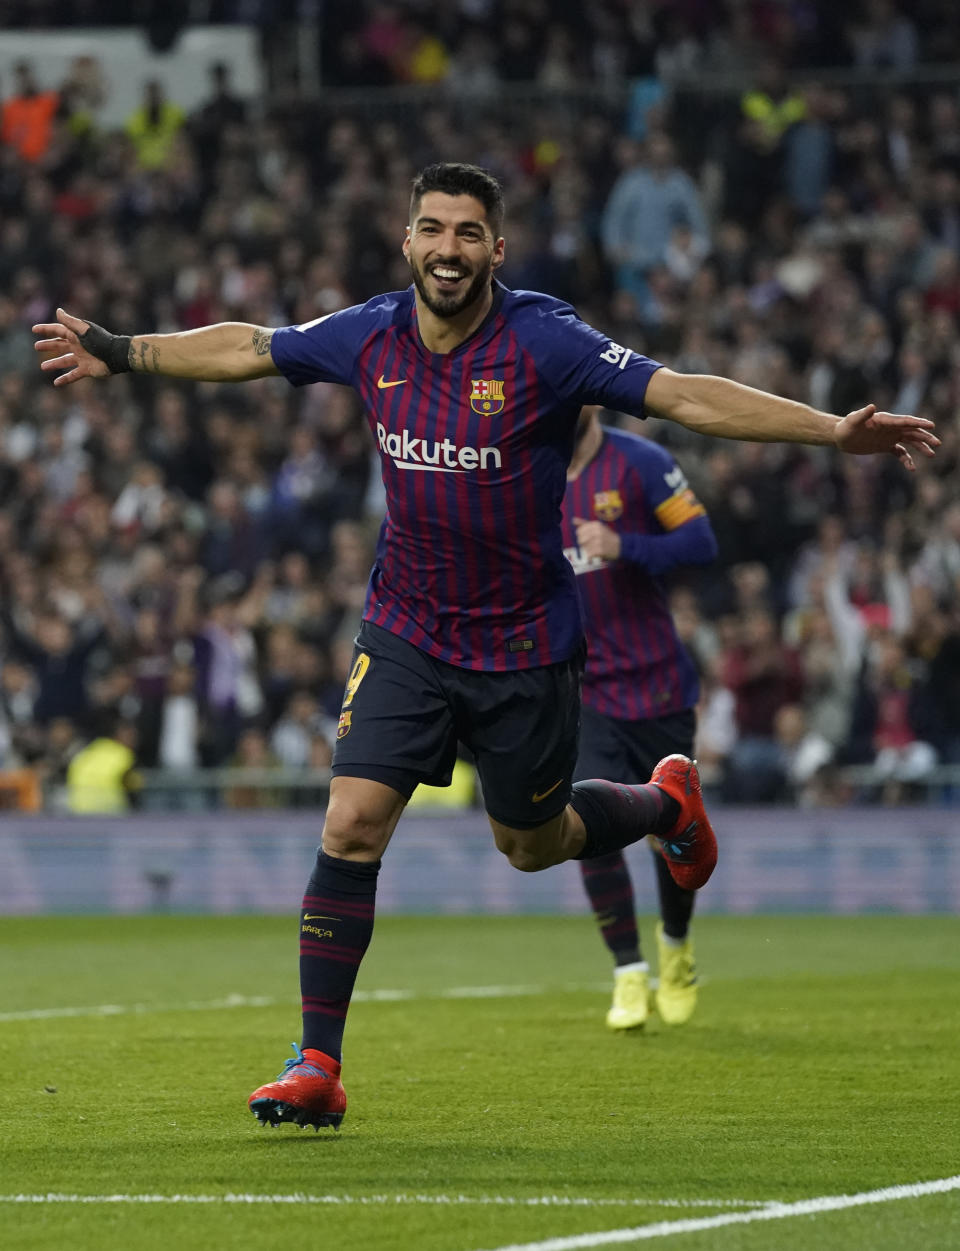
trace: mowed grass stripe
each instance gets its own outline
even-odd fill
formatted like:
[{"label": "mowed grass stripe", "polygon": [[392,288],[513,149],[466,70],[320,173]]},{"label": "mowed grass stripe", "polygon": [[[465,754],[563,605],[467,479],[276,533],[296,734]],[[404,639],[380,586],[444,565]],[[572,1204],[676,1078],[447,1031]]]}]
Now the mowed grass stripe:
[{"label": "mowed grass stripe", "polygon": [[466,1205],[512,1207],[578,1207],[595,1208],[620,1207],[707,1208],[761,1208],[778,1205],[776,1201],[728,1199],[680,1199],[644,1197],[604,1198],[553,1195],[543,1196],[412,1194],[339,1195],[230,1193],[220,1195],[202,1194],[124,1194],[92,1195],[48,1193],[0,1195],[0,1203],[17,1204],[74,1204],[87,1205],[134,1204],[261,1205],[382,1206],[386,1205],[413,1206],[462,1206]]}]

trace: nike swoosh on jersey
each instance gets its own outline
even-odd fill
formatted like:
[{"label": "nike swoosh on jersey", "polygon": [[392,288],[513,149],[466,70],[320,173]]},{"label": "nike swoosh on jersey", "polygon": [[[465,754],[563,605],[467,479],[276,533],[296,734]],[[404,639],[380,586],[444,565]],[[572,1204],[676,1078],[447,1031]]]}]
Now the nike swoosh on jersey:
[{"label": "nike swoosh on jersey", "polygon": [[406,379],[391,381],[385,381],[383,374],[381,374],[377,381],[377,385],[378,389],[386,389],[406,384]]},{"label": "nike swoosh on jersey", "polygon": [[564,779],[561,778],[545,791],[534,793],[531,798],[533,803],[537,803],[541,802],[556,790],[562,783]]}]

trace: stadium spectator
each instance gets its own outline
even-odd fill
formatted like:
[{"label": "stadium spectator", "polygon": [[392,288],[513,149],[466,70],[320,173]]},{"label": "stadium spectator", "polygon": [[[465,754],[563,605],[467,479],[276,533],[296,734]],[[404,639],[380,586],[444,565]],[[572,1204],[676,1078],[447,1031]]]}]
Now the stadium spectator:
[{"label": "stadium spectator", "polygon": [[74,758],[85,746],[84,737],[68,718],[55,718],[48,726],[44,741],[43,754],[35,761],[34,768],[42,785],[48,807],[58,811],[66,811],[70,809],[68,782],[69,769]]},{"label": "stadium spectator", "polygon": [[[232,128],[241,127],[247,122],[248,112],[246,104],[231,88],[231,67],[226,62],[218,61],[209,66],[211,90],[210,96],[187,121],[197,148],[197,154],[202,170],[211,171],[215,168],[223,146],[228,139],[228,131]],[[198,324],[205,324],[207,319],[203,318]]]},{"label": "stadium spectator", "polygon": [[325,553],[329,542],[329,528],[335,518],[334,501],[337,484],[332,465],[319,449],[314,431],[306,426],[298,426],[290,435],[289,453],[280,466],[272,484],[271,497],[271,522],[279,544],[284,551],[295,546],[313,559]]},{"label": "stadium spectator", "polygon": [[0,722],[3,739],[3,769],[35,761],[42,752],[44,736],[33,715],[38,693],[36,678],[29,666],[14,659],[7,659],[0,670]]},{"label": "stadium spectator", "polygon": [[186,121],[186,115],[183,109],[166,97],[164,86],[159,80],[151,79],[144,84],[143,103],[126,119],[125,130],[134,147],[139,167],[144,171],[153,171],[167,167],[172,163],[177,139]]},{"label": "stadium spectator", "polygon": [[922,700],[927,714],[929,737],[940,759],[951,764],[960,763],[960,612],[955,605],[949,613],[933,606],[917,618],[917,628],[913,639],[912,658],[918,665],[925,688]]},{"label": "stadium spectator", "polygon": [[291,695],[284,712],[273,728],[270,737],[270,747],[275,758],[287,768],[304,769],[311,759],[313,741],[322,732],[323,722],[319,713],[317,696],[308,690],[297,690]]},{"label": "stadium spectator", "polygon": [[32,624],[22,626],[10,618],[7,627],[14,650],[33,670],[37,681],[37,691],[32,714],[40,724],[48,724],[55,718],[64,717],[81,726],[89,724],[91,706],[87,685],[88,667],[93,651],[105,641],[106,631],[102,622],[95,619],[87,620],[77,629],[61,616],[50,611],[42,611]]},{"label": "stadium spectator", "polygon": [[887,802],[898,802],[906,787],[923,781],[937,762],[936,750],[924,737],[931,725],[931,716],[917,663],[907,656],[903,642],[894,633],[883,631],[877,634],[866,660],[855,700],[848,749],[849,758],[872,763],[879,777],[886,781],[885,796]]},{"label": "stadium spectator", "polygon": [[427,84],[442,83],[449,75],[450,59],[447,47],[425,22],[413,21],[408,23],[405,40],[405,46],[397,64],[397,75],[401,80],[417,84]]},{"label": "stadium spectator", "polygon": [[751,607],[738,629],[738,642],[728,650],[723,662],[723,683],[735,696],[736,708],[737,740],[728,759],[727,797],[746,802],[770,802],[778,797],[780,777],[780,754],[774,737],[777,712],[788,703],[796,703],[803,693],[802,671],[795,651],[783,646],[774,614],[759,607]]},{"label": "stadium spectator", "polygon": [[73,58],[66,75],[59,88],[59,113],[69,134],[82,141],[94,141],[101,127],[101,113],[109,94],[109,86],[100,63],[96,57],[88,54],[82,54]]},{"label": "stadium spectator", "polygon": [[841,106],[837,94],[815,83],[807,86],[804,91],[802,112],[787,128],[783,137],[785,190],[791,205],[802,218],[812,218],[819,209],[824,195],[832,181],[837,157],[835,133],[831,124]]},{"label": "stadium spectator", "polygon": [[466,31],[451,59],[446,79],[447,86],[452,95],[462,98],[469,97],[480,100],[494,96],[500,79],[496,43],[483,29],[472,28]]},{"label": "stadium spectator", "polygon": [[172,387],[165,387],[159,392],[156,398],[153,421],[145,442],[150,457],[163,471],[166,483],[171,489],[181,492],[190,500],[202,500],[206,494],[214,475],[207,432],[188,420],[187,401],[183,392]]},{"label": "stadium spectator", "polygon": [[112,714],[106,713],[101,716],[101,731],[72,757],[66,771],[67,801],[69,811],[76,814],[93,814],[116,815],[129,810],[129,792],[136,759],[134,749],[136,738],[135,727],[128,722],[121,721]]},{"label": "stadium spectator", "polygon": [[914,563],[912,573],[914,579],[922,585],[928,587],[940,598],[949,597],[960,583],[960,501],[949,504],[923,528],[924,542]]},{"label": "stadium spectator", "polygon": [[701,690],[697,710],[697,729],[695,741],[696,758],[701,767],[705,792],[719,796],[722,792],[728,759],[737,739],[736,704],[734,695],[720,680],[720,657],[713,657],[701,668]]},{"label": "stadium spectator", "polygon": [[802,95],[793,91],[788,84],[782,63],[769,57],[759,68],[755,84],[741,98],[741,111],[744,117],[755,124],[755,128],[768,152],[779,149],[786,132],[806,117],[807,102]]},{"label": "stadium spectator", "polygon": [[47,154],[53,141],[54,125],[60,103],[58,94],[53,90],[42,91],[38,85],[32,65],[26,61],[19,61],[14,68],[14,93],[4,101],[0,110],[0,142],[11,149],[26,162],[32,165],[40,163]]},{"label": "stadium spectator", "polygon": [[[280,763],[272,753],[267,737],[261,728],[249,726],[239,734],[235,752],[231,762],[236,768],[263,771],[274,769]],[[280,788],[255,784],[238,783],[227,788],[224,794],[224,803],[228,808],[243,809],[276,808],[283,806],[284,796]]]},{"label": "stadium spectator", "polygon": [[158,711],[156,735],[156,761],[146,761],[170,772],[188,772],[196,770],[201,764],[199,751],[200,733],[200,712],[196,694],[196,674],[193,665],[181,661],[172,663],[166,679],[163,698]]},{"label": "stadium spectator", "polygon": [[835,755],[835,748],[823,735],[808,727],[803,708],[796,704],[784,704],[777,711],[774,721],[774,736],[779,751],[777,799],[807,807],[818,802],[823,796],[823,774]]},{"label": "stadium spectator", "polygon": [[160,469],[149,461],[141,461],[133,466],[129,479],[117,498],[111,511],[111,523],[119,529],[134,527],[145,537],[152,537],[165,522],[169,515],[167,498]]},{"label": "stadium spectator", "polygon": [[256,646],[246,619],[242,575],[233,571],[212,582],[206,592],[207,609],[194,640],[194,660],[198,675],[198,690],[204,725],[204,751],[206,762],[213,765],[222,765],[234,754],[242,728],[261,713],[263,706],[263,697],[256,669]]},{"label": "stadium spectator", "polygon": [[863,16],[851,24],[850,39],[854,52],[855,62],[858,66],[882,69],[909,70],[919,58],[919,37],[915,25],[899,8],[894,0],[868,0],[862,8]]},{"label": "stadium spectator", "polygon": [[12,374],[26,371],[32,364],[32,347],[28,327],[19,319],[17,307],[14,301],[5,295],[0,295],[0,375]]},{"label": "stadium spectator", "polygon": [[213,482],[210,488],[200,552],[203,567],[214,577],[237,575],[243,580],[249,580],[268,554],[267,519],[244,507],[241,495],[235,483],[226,479]]},{"label": "stadium spectator", "polygon": [[612,188],[603,216],[603,241],[606,257],[615,268],[615,281],[619,289],[632,293],[641,307],[648,296],[647,279],[651,271],[664,264],[677,227],[682,224],[689,229],[694,247],[704,255],[708,249],[709,239],[706,220],[699,193],[691,178],[677,165],[673,145],[667,134],[655,133],[650,136],[642,151],[638,148],[629,167],[624,170]]}]

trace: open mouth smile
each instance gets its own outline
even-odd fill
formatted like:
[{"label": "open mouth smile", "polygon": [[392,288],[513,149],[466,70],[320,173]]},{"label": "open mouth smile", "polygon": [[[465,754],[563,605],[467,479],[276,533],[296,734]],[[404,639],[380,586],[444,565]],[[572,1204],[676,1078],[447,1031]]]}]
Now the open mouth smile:
[{"label": "open mouth smile", "polygon": [[442,291],[454,291],[467,276],[465,272],[455,266],[437,265],[432,268],[430,272],[431,276]]}]

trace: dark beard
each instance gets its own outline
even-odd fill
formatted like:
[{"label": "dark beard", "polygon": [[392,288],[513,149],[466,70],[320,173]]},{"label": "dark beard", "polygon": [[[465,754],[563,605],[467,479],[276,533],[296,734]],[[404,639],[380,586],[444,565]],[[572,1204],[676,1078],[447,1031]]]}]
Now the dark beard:
[{"label": "dark beard", "polygon": [[472,280],[464,293],[445,296],[437,299],[428,294],[423,276],[415,265],[411,264],[411,270],[415,287],[425,305],[434,315],[443,319],[449,319],[455,317],[474,302],[478,300],[491,280],[490,272],[480,272]]}]

